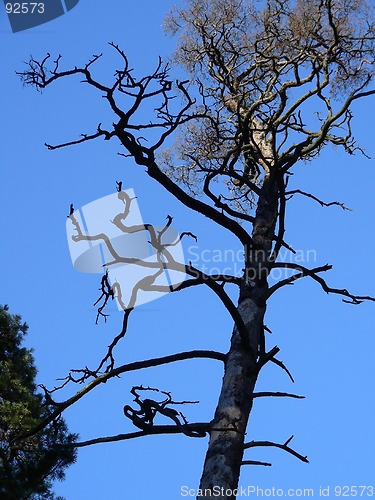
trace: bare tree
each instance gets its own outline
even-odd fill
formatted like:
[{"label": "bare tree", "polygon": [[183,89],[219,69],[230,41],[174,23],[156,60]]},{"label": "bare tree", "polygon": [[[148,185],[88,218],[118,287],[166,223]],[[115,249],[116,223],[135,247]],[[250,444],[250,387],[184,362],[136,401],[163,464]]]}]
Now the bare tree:
[{"label": "bare tree", "polygon": [[[157,433],[182,433],[191,437],[210,436],[200,487],[205,498],[216,487],[222,488],[222,498],[234,498],[242,465],[263,463],[244,459],[244,449],[260,446],[276,446],[307,462],[307,458],[290,447],[290,439],[283,443],[260,441],[244,442],[248,421],[254,398],[263,396],[300,397],[291,393],[254,393],[259,371],[268,363],[274,363],[290,374],[285,365],[277,357],[279,347],[266,347],[265,315],[268,298],[280,289],[306,277],[315,281],[324,292],[339,295],[346,303],[355,304],[374,299],[330,286],[321,275],[332,268],[327,264],[312,268],[280,260],[280,249],[294,250],[285,240],[286,206],[293,197],[304,196],[326,207],[333,206],[348,210],[340,201],[326,202],[300,188],[288,189],[288,181],[300,164],[315,159],[326,145],[342,147],[349,154],[364,153],[353,137],[351,125],[355,101],[373,95],[375,32],[373,6],[365,0],[265,0],[187,0],[185,8],[172,11],[166,22],[167,30],[180,37],[174,59],[188,71],[187,81],[172,81],[168,65],[160,61],[154,72],[141,78],[135,76],[125,53],[114,43],[109,44],[118,54],[121,64],[111,84],[101,83],[93,74],[94,64],[103,56],[95,55],[84,67],[62,70],[60,55],[53,63],[49,54],[41,61],[31,59],[21,75],[23,82],[40,90],[63,78],[77,75],[106,99],[116,119],[109,130],[98,125],[95,131],[58,145],[45,144],[51,150],[87,142],[101,137],[105,140],[117,139],[123,147],[123,155],[130,158],[185,206],[208,218],[237,237],[243,248],[243,273],[239,276],[206,274],[190,265],[166,260],[188,276],[173,292],[197,285],[207,285],[221,300],[234,322],[229,351],[225,354],[213,351],[192,351],[116,367],[113,349],[125,334],[134,303],[125,305],[123,328],[96,369],[73,370],[64,381],[86,383],[84,387],[67,401],[57,403],[54,418],[100,384],[125,372],[176,361],[201,357],[216,359],[224,363],[224,375],[218,404],[212,422],[189,424],[183,415],[174,408],[171,394],[161,391],[164,399],[140,398],[141,386],[132,389],[138,408],[124,407],[125,415],[140,429],[133,433],[97,439],[77,445],[84,446],[98,442],[119,440]],[[102,306],[116,293],[104,277],[102,283]],[[277,267],[287,270],[286,278],[269,285],[270,272]],[[153,247],[165,257],[167,248],[160,239],[162,230],[154,234]],[[225,290],[229,283],[238,287],[239,298],[236,305]],[[154,108],[150,121],[141,122],[139,112]],[[155,425],[156,416],[168,419],[168,425]],[[121,256],[112,253],[113,263],[121,262]],[[46,390],[46,396],[51,400],[53,391]],[[152,279],[145,288],[156,287]]]}]

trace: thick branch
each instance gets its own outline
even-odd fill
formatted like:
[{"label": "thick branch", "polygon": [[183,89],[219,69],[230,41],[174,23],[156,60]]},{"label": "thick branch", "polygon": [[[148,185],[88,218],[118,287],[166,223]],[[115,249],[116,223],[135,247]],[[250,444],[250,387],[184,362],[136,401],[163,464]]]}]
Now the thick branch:
[{"label": "thick branch", "polygon": [[[100,384],[105,383],[109,380],[124,373],[171,363],[191,359],[213,359],[221,361],[225,364],[226,360],[226,355],[216,351],[194,350],[147,360],[134,362],[120,366],[107,373],[98,376],[65,402],[54,403],[57,407],[55,411],[47,418],[36,427],[26,434],[20,437],[20,440],[35,434],[44,428],[64,411],[82,398]],[[67,382],[74,381],[73,377],[69,375]]]},{"label": "thick branch", "polygon": [[[96,444],[120,441],[128,440],[150,435],[163,434],[183,434],[186,436],[186,431],[189,431],[189,437],[204,437],[204,433],[210,433],[210,423],[190,423],[180,427],[173,425],[156,425],[150,426],[147,430],[143,430],[130,433],[120,434],[112,436],[97,438],[81,442],[72,443],[72,447],[79,448],[89,446]],[[196,435],[192,434],[196,433]]]}]

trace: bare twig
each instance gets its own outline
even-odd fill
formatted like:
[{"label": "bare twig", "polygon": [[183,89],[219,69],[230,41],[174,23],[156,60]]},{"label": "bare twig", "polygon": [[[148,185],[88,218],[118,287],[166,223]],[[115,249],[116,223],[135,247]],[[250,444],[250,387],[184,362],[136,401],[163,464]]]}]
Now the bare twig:
[{"label": "bare twig", "polygon": [[114,298],[114,293],[112,288],[109,283],[108,276],[108,269],[101,279],[101,285],[100,289],[102,293],[94,304],[95,307],[99,302],[103,300],[102,304],[98,308],[96,319],[96,324],[98,324],[99,318],[103,317],[106,323],[108,315],[103,312],[110,298],[113,300]]}]

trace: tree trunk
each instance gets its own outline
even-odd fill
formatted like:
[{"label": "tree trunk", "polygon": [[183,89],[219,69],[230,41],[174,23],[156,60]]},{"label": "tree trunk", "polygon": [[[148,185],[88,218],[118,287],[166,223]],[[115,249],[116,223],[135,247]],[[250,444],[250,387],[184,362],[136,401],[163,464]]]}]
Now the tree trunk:
[{"label": "tree trunk", "polygon": [[[258,373],[256,363],[257,363],[259,339],[262,331],[265,308],[260,307],[249,297],[242,300],[239,305],[239,310],[247,327],[251,344],[251,351],[245,351],[236,327],[234,329],[224,375],[220,397],[213,421],[208,450],[206,456],[200,487],[203,493],[196,498],[208,498],[233,499],[237,497],[232,493],[238,485],[243,452],[244,439],[248,420],[252,405],[252,397]],[[221,494],[218,497],[218,490]]]},{"label": "tree trunk", "polygon": [[253,394],[258,374],[257,360],[264,333],[264,318],[266,310],[266,301],[265,294],[268,287],[267,278],[269,270],[269,257],[271,253],[278,207],[278,194],[276,180],[269,178],[264,180],[261,194],[259,198],[253,230],[254,251],[250,252],[244,275],[239,298],[238,309],[246,327],[250,346],[249,351],[244,348],[237,327],[234,328],[224,374],[221,392],[212,424],[209,443],[197,499],[215,498],[220,500],[235,499],[243,456],[243,446],[248,421],[253,401]]}]

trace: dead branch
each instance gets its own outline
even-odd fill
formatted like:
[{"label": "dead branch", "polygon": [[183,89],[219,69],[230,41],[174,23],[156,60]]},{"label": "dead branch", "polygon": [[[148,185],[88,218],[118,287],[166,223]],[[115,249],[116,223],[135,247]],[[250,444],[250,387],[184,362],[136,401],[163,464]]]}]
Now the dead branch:
[{"label": "dead branch", "polygon": [[141,437],[151,435],[174,434],[185,434],[187,432],[195,433],[195,437],[203,437],[210,432],[210,423],[202,423],[194,423],[186,424],[185,428],[183,429],[175,425],[157,425],[151,426],[146,430],[142,430],[130,433],[120,434],[113,436],[92,439],[87,441],[72,443],[73,448],[79,448],[93,445],[103,443],[122,441]]},{"label": "dead branch", "polygon": [[375,298],[371,296],[366,296],[354,295],[346,289],[339,289],[328,286],[325,280],[315,273],[328,270],[332,268],[332,266],[327,264],[321,267],[316,270],[312,269],[311,270],[301,265],[293,263],[278,262],[273,264],[273,267],[291,269],[301,271],[298,274],[286,279],[270,288],[269,295],[285,284],[305,276],[308,276],[320,284],[321,288],[328,294],[333,293],[331,294],[341,295],[350,299],[350,300],[341,299],[347,303],[357,305],[365,301],[375,301]]},{"label": "dead branch", "polygon": [[103,317],[106,323],[108,315],[103,312],[110,298],[113,300],[114,298],[114,292],[108,281],[108,269],[101,279],[101,285],[100,289],[102,293],[95,303],[94,302],[94,307],[102,301],[102,304],[98,308],[98,310],[95,323],[98,324],[99,318]]},{"label": "dead branch", "polygon": [[270,361],[278,366],[284,370],[287,374],[292,382],[294,383],[294,379],[290,372],[284,364],[283,362],[273,357],[269,359],[271,360]]},{"label": "dead branch", "polygon": [[[40,89],[48,86],[58,79],[82,73],[85,77],[84,82],[102,91],[111,108],[118,118],[118,122],[113,124],[113,130],[109,132],[101,129],[99,124],[97,133],[89,135],[83,134],[80,139],[56,145],[47,144],[48,149],[55,149],[81,143],[104,135],[107,140],[117,137],[130,156],[134,158],[136,164],[146,167],[149,175],[155,179],[180,201],[188,207],[204,215],[237,235],[243,244],[250,248],[252,241],[250,235],[234,220],[202,201],[190,196],[161,171],[154,158],[154,151],[162,146],[165,141],[179,126],[188,121],[206,117],[206,110],[201,114],[198,110],[188,115],[188,110],[193,106],[194,101],[190,96],[185,86],[187,82],[176,82],[177,88],[183,95],[186,103],[175,114],[169,111],[168,104],[176,97],[170,93],[171,87],[167,79],[168,69],[160,69],[160,61],[156,71],[150,75],[139,80],[135,79],[132,75],[125,54],[112,42],[111,45],[119,54],[124,63],[124,68],[116,73],[117,78],[114,85],[110,87],[101,84],[93,78],[89,68],[95,63],[100,56],[96,56],[83,68],[76,68],[66,71],[59,71],[60,56],[55,69],[47,69],[48,55],[40,64],[32,58],[29,62],[27,71],[17,73],[25,83],[33,85]],[[130,120],[140,108],[142,104],[156,97],[162,97],[163,101],[162,107],[155,106],[162,118],[160,122],[143,124],[131,124]],[[151,147],[147,148],[141,145],[138,137],[133,133],[143,129],[153,129],[159,127],[166,129]],[[115,92],[120,89],[127,94],[132,101],[126,112],[121,110],[116,102]],[[145,92],[150,84],[155,84],[158,89],[153,92]],[[135,90],[134,94],[127,92],[131,89]]]},{"label": "dead branch", "polygon": [[241,465],[251,465],[268,466],[272,466],[272,464],[268,462],[257,461],[251,460],[245,460],[241,462]]},{"label": "dead branch", "polygon": [[[135,426],[143,430],[148,430],[154,426],[154,420],[159,414],[172,420],[179,429],[186,435],[190,437],[204,437],[207,431],[196,431],[188,427],[188,423],[184,415],[180,412],[171,407],[175,405],[196,404],[196,401],[173,401],[172,397],[170,392],[162,391],[156,388],[139,386],[132,386],[131,393],[135,396],[134,400],[140,409],[135,409],[126,404],[123,409],[125,417],[129,418]],[[166,396],[162,401],[157,401],[149,398],[141,399],[139,391],[156,392]]]},{"label": "dead branch", "polygon": [[[20,440],[35,434],[44,428],[64,411],[85,396],[99,385],[105,383],[110,379],[119,377],[121,374],[129,372],[176,362],[191,359],[212,359],[220,361],[226,364],[227,355],[216,351],[192,350],[194,351],[187,351],[171,355],[142,361],[138,361],[122,365],[109,372],[99,375],[89,371],[79,370],[71,370],[70,374],[62,380],[64,380],[63,384],[51,390],[46,389],[48,396],[64,387],[70,382],[83,384],[89,377],[94,378],[89,383],[66,401],[60,402],[54,402],[55,410],[42,422],[28,433],[20,437]],[[78,377],[74,376],[75,372],[82,375]]]},{"label": "dead branch", "polygon": [[341,208],[345,211],[349,211],[353,210],[347,207],[342,203],[337,201],[327,202],[322,201],[322,200],[315,196],[299,189],[295,189],[295,190],[288,191],[284,193],[284,197],[289,197],[290,200],[295,194],[299,194],[305,197],[312,199],[318,203],[323,207],[337,206]]},{"label": "dead branch", "polygon": [[[105,369],[105,372],[110,372],[114,369],[115,361],[113,353],[114,349],[120,340],[125,337],[127,331],[128,325],[129,316],[133,309],[134,308],[130,308],[124,311],[122,328],[119,334],[116,336],[108,347],[107,353],[100,363],[94,373],[96,377],[100,372],[106,363],[109,361]],[[92,377],[92,373],[90,373],[89,376]]]},{"label": "dead branch", "polygon": [[266,392],[254,392],[252,397],[254,398],[269,397],[286,397],[299,399],[303,399],[306,397],[305,396],[293,394],[292,393],[280,392],[270,392],[264,391]]},{"label": "dead branch", "polygon": [[295,450],[288,446],[290,442],[293,438],[293,434],[286,442],[282,444],[270,441],[253,441],[244,444],[244,449],[248,449],[256,447],[275,447],[281,449],[286,452],[294,456],[300,460],[305,463],[309,463],[307,456],[304,456],[297,452]]},{"label": "dead branch", "polygon": [[[279,289],[287,285],[292,285],[295,281],[304,277],[308,276],[312,277],[318,273],[327,271],[333,268],[331,265],[326,264],[325,266],[317,267],[310,270],[306,268],[299,273],[297,273],[285,279],[280,281],[271,287],[269,289],[267,293],[267,297],[269,297],[273,294]],[[277,264],[272,267],[279,267]]]},{"label": "dead branch", "polygon": [[101,128],[101,123],[99,123],[96,133],[90,135],[88,134],[81,134],[81,138],[79,139],[55,145],[53,145],[46,143],[44,144],[48,150],[54,150],[79,144],[96,139],[104,135],[104,140],[109,140],[115,135],[114,132],[110,132]]},{"label": "dead branch", "polygon": [[275,358],[274,357],[280,350],[278,346],[274,346],[269,352],[262,354],[261,352],[257,363],[258,372],[267,362],[268,362]]}]

